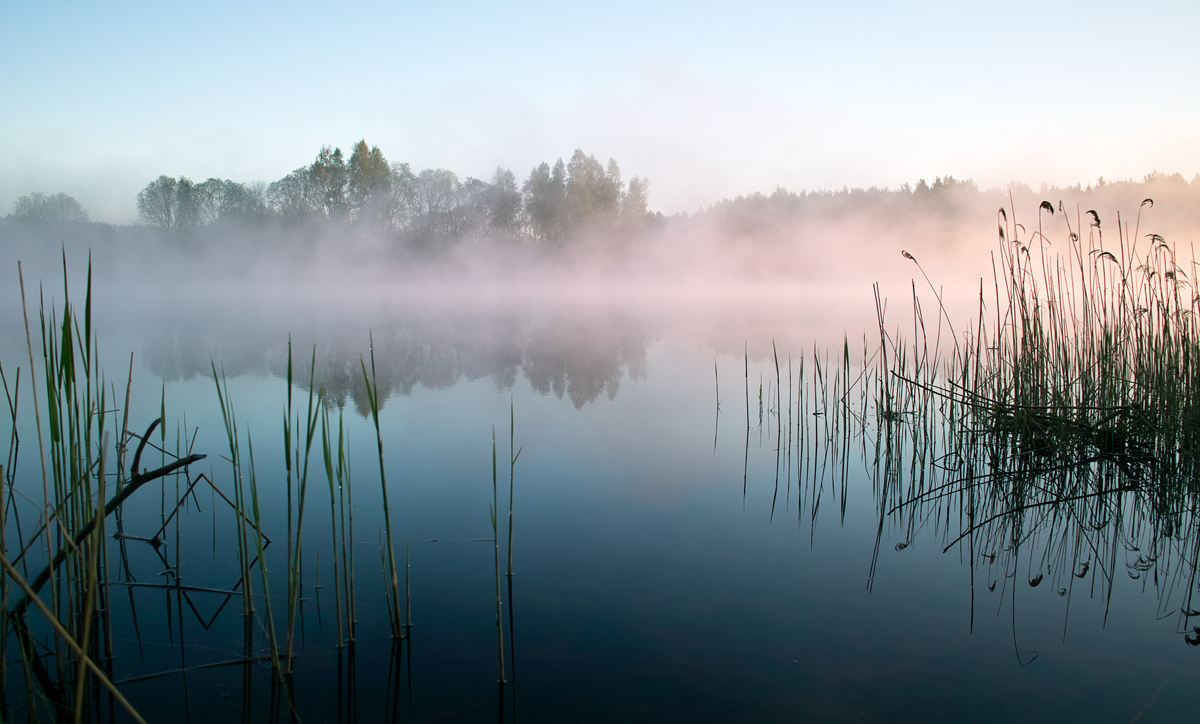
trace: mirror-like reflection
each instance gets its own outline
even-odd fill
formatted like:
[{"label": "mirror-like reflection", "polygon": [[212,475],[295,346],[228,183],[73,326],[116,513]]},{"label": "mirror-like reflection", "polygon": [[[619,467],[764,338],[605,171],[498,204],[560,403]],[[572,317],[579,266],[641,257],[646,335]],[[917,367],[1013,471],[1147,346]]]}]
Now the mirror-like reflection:
[{"label": "mirror-like reflection", "polygon": [[[334,329],[290,338],[296,350],[315,350],[318,361],[314,381],[339,408],[349,400],[361,416],[369,413],[362,372],[363,357],[374,347],[382,401],[396,395],[410,395],[414,387],[447,388],[463,380],[491,379],[498,388],[509,389],[520,376],[537,392],[567,399],[578,409],[604,395],[611,399],[618,393],[623,378],[637,381],[645,378],[646,350],[654,340],[638,319],[558,317],[497,317],[475,315],[470,317],[395,319],[388,326],[351,334]],[[285,376],[288,338],[279,339],[276,329],[230,329],[223,324],[204,330],[166,331],[145,341],[144,359],[151,372],[168,382],[210,375],[210,360],[220,360],[221,370],[230,377],[249,374]],[[295,377],[308,383],[308,359],[301,361]]]}]

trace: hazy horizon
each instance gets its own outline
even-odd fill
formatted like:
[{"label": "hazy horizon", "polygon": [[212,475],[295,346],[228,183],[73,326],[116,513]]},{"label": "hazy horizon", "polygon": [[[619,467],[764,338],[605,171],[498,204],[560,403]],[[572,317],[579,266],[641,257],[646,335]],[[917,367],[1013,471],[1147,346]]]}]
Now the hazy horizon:
[{"label": "hazy horizon", "polygon": [[1137,179],[1156,171],[1192,178],[1200,171],[1200,101],[1194,93],[1200,51],[1191,40],[1200,28],[1200,8],[1180,2],[1144,3],[1135,13],[1116,3],[1020,3],[1001,12],[934,2],[900,8],[868,1],[834,6],[814,3],[576,4],[527,3],[502,9],[468,1],[437,6],[357,3],[330,11],[321,4],[170,8],[127,2],[101,8],[75,4],[2,7],[0,22],[0,212],[31,191],[71,194],[99,221],[126,223],[136,218],[135,193],[159,174],[271,182],[307,160],[320,145],[348,147],[362,137],[415,168],[448,168],[463,177],[487,178],[498,165],[523,178],[534,165],[583,149],[651,180],[650,209],[669,214],[758,191],[890,187],[950,174],[989,187],[1089,184],[1098,179]]}]

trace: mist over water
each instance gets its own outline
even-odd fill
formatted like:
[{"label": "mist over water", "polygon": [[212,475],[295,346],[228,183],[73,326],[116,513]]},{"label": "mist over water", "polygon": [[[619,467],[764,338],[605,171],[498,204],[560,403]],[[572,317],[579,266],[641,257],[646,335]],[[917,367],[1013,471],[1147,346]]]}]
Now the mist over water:
[{"label": "mist over water", "polygon": [[[893,305],[936,286],[960,329],[977,309],[980,284],[990,287],[1000,208],[1027,230],[1044,229],[1040,251],[1052,255],[1069,245],[1069,233],[1095,233],[1083,211],[1096,209],[1108,244],[1131,243],[1135,234],[1158,233],[1184,253],[1195,237],[1196,223],[1191,213],[1196,185],[1165,177],[1144,183],[1034,192],[1020,185],[1003,192],[978,192],[972,187],[919,196],[858,190],[812,197],[777,194],[722,202],[694,215],[661,220],[631,234],[587,235],[552,246],[475,238],[450,244],[438,253],[416,251],[368,227],[321,223],[295,228],[225,223],[192,231],[164,232],[147,227],[0,222],[0,261],[12,271],[18,258],[25,266],[27,282],[58,289],[64,251],[72,279],[81,287],[90,254],[97,287],[98,323],[135,328],[167,324],[202,325],[207,318],[235,328],[255,318],[299,332],[309,325],[350,323],[365,331],[387,316],[594,313],[632,315],[708,335],[709,340],[796,335],[855,336],[874,325],[873,282]],[[1052,215],[1037,208],[1044,199],[1063,211]],[[921,265],[920,270],[900,254],[907,250]],[[1155,198],[1155,207],[1142,208],[1143,198]]]}]

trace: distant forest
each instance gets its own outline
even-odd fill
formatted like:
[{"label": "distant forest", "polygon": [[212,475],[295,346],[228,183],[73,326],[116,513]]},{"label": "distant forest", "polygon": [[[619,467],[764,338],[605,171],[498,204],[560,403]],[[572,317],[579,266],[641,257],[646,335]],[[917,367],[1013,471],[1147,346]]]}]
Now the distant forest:
[{"label": "distant forest", "polygon": [[460,239],[500,239],[527,240],[552,245],[581,232],[631,231],[655,218],[647,209],[648,183],[636,175],[625,184],[614,159],[605,164],[577,149],[568,162],[543,163],[533,169],[521,185],[511,171],[498,167],[489,181],[460,177],[446,169],[427,169],[415,174],[407,163],[389,162],[378,147],[359,141],[347,160],[340,148],[323,147],[312,162],[267,185],[212,178],[198,184],[185,177],[161,176],[149,183],[137,196],[138,219],[148,225],[174,231],[187,231],[231,222],[241,224],[274,224],[286,227],[344,225],[388,234],[415,250],[432,249]]},{"label": "distant forest", "polygon": [[[557,250],[587,239],[635,238],[669,225],[685,231],[698,223],[739,236],[767,234],[782,225],[862,214],[883,217],[913,213],[958,217],[980,213],[990,206],[1064,200],[1136,209],[1142,197],[1179,197],[1175,215],[1192,213],[1200,199],[1200,174],[1190,182],[1178,174],[1151,173],[1142,179],[1110,182],[1100,177],[1094,184],[1034,189],[1016,182],[1003,189],[981,190],[974,181],[945,176],[898,187],[792,192],[782,188],[720,201],[691,214],[664,215],[649,211],[649,181],[637,175],[624,182],[616,160],[605,163],[577,149],[567,162],[540,163],[520,183],[511,171],[498,167],[489,180],[460,177],[445,168],[414,172],[407,163],[389,162],[380,149],[360,139],[346,159],[340,148],[322,147],[312,162],[269,184],[213,178],[198,183],[186,177],[158,176],[137,193],[136,203],[141,224],[181,237],[246,228],[335,230],[352,229],[394,240],[398,248],[432,254],[468,242]],[[33,193],[18,199],[8,219],[25,222],[88,222],[88,214],[78,202],[66,194]]]}]

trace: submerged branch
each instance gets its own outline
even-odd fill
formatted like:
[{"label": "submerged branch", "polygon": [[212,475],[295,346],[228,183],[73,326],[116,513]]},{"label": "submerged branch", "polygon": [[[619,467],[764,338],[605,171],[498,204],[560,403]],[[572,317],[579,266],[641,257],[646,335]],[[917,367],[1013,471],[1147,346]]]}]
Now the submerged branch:
[{"label": "submerged branch", "polygon": [[39,574],[29,586],[31,593],[27,593],[10,611],[10,615],[15,617],[23,615],[31,602],[31,596],[35,595],[50,578],[53,573],[68,557],[71,549],[76,547],[92,533],[102,518],[106,518],[119,508],[133,493],[146,483],[153,481],[205,458],[205,454],[192,454],[154,470],[131,476],[126,486],[107,503],[102,516],[95,516],[75,533],[68,545],[62,547],[54,558]]}]

